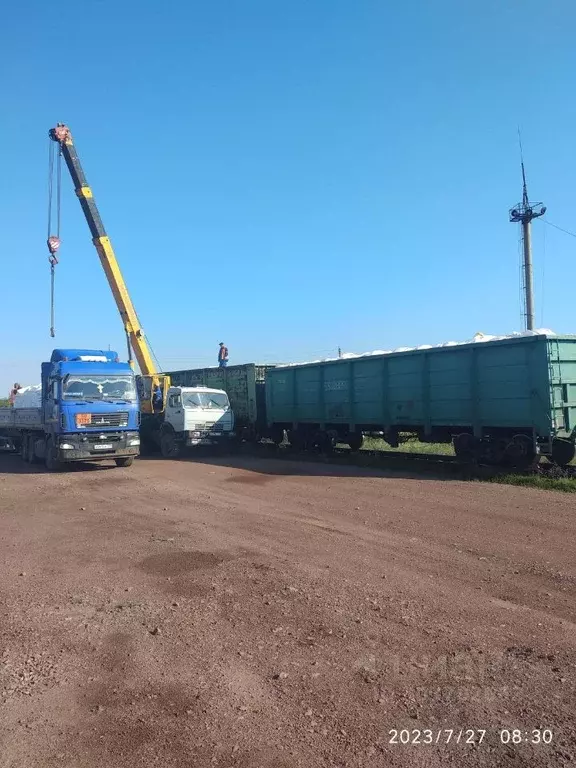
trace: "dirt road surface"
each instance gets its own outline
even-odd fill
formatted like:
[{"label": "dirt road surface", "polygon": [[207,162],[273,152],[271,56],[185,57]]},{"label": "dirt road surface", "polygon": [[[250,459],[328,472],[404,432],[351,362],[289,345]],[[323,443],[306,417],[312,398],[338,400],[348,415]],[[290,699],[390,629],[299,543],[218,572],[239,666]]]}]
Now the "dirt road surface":
[{"label": "dirt road surface", "polygon": [[570,495],[489,484],[391,476],[354,468],[250,458],[191,461],[140,460],[130,469],[86,469],[53,475],[21,463],[17,457],[0,456],[0,768],[212,768],[295,768],[403,766],[562,766],[576,761],[576,635],[575,500]]}]

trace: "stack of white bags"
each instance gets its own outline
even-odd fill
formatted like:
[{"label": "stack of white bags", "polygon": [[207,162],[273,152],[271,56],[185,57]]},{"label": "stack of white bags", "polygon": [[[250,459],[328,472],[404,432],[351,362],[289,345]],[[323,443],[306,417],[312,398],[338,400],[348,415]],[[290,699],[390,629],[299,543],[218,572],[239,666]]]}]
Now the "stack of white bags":
[{"label": "stack of white bags", "polygon": [[21,388],[15,397],[14,408],[37,408],[41,407],[41,385],[32,385]]}]

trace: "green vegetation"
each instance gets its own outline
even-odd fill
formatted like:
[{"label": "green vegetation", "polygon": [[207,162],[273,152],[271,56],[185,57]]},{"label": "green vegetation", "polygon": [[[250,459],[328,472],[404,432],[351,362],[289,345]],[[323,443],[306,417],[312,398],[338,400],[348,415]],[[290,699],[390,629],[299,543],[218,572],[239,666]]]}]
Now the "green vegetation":
[{"label": "green vegetation", "polygon": [[[552,490],[570,493],[576,493],[576,478],[564,477],[550,477],[541,475],[503,474],[484,478],[490,482],[547,490]],[[452,444],[438,443],[422,443],[414,439],[408,439],[397,448],[392,448],[383,440],[370,438],[366,438],[362,450],[369,451],[375,451],[379,450],[400,453],[417,453],[453,456],[454,452]],[[571,463],[576,466],[576,459]]]},{"label": "green vegetation", "polygon": [[514,485],[523,487],[536,488],[544,490],[553,490],[570,493],[576,493],[576,478],[557,478],[535,475],[503,475],[492,478],[491,482]]},{"label": "green vegetation", "polygon": [[393,448],[381,439],[365,438],[362,450],[378,450],[402,453],[419,453],[443,455],[454,456],[454,451],[451,443],[422,443],[415,439],[408,439],[400,444],[397,448]]},{"label": "green vegetation", "polygon": [[9,405],[9,400],[6,398],[0,398],[0,407],[8,407]]}]

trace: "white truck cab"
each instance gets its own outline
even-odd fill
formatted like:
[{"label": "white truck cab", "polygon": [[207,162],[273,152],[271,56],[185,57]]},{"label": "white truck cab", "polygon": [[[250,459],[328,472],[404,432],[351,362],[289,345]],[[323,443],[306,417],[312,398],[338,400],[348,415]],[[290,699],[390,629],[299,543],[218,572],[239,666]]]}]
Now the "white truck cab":
[{"label": "white truck cab", "polygon": [[234,416],[226,391],[205,387],[183,387],[171,386],[168,391],[165,413],[160,438],[161,454],[166,457],[175,457],[183,447],[222,444],[234,436]]}]

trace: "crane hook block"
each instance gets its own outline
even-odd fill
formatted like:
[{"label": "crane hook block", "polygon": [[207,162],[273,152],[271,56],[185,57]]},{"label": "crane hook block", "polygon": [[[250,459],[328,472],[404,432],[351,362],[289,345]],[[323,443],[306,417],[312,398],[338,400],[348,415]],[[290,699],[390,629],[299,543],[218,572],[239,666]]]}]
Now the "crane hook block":
[{"label": "crane hook block", "polygon": [[54,256],[58,250],[60,246],[61,242],[59,237],[55,236],[50,236],[47,241],[48,248],[51,255]]}]

